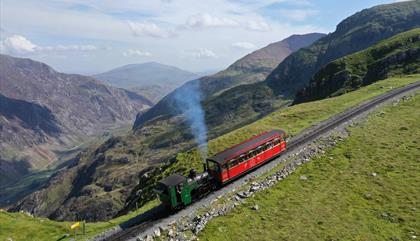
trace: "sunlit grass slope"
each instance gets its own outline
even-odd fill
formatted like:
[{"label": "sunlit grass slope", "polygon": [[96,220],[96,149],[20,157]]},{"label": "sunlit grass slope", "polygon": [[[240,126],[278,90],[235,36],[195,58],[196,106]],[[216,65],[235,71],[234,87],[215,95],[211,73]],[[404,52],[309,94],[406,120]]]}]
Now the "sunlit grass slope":
[{"label": "sunlit grass slope", "polygon": [[[350,128],[350,137],[324,155],[301,167],[293,174],[270,189],[257,193],[254,197],[247,199],[247,203],[226,216],[213,219],[200,236],[200,240],[370,240],[412,240],[420,234],[420,161],[420,147],[419,143],[420,129],[420,95],[416,95],[413,99],[401,101],[400,105],[390,105],[370,115],[364,124]],[[250,209],[256,204],[260,207],[258,211]],[[308,180],[300,180],[301,175],[307,176]]]}]

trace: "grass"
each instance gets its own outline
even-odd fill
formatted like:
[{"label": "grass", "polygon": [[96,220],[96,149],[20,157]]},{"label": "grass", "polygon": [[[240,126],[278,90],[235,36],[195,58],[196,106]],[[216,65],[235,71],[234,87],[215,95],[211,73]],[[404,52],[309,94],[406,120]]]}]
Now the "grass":
[{"label": "grass", "polygon": [[[233,131],[209,141],[209,155],[212,155],[261,132],[273,129],[283,129],[291,136],[296,135],[304,129],[329,118],[334,115],[344,111],[362,102],[384,93],[392,89],[401,87],[420,80],[420,74],[403,77],[390,78],[382,81],[380,81],[352,92],[336,97],[322,100],[293,106],[274,112],[267,116],[255,122]],[[191,152],[178,154],[177,162],[163,174],[181,170],[186,170],[190,168],[201,168],[201,162],[198,151],[195,149]]]},{"label": "grass", "polygon": [[[48,218],[34,218],[31,216],[24,213],[11,213],[3,211],[0,211],[0,241],[4,241],[11,237],[14,241],[33,240],[47,240],[51,241],[58,240],[69,240],[74,237],[65,236],[70,233],[69,226],[75,222],[59,222],[47,219]],[[150,209],[158,204],[157,200],[150,202],[134,212],[128,214],[106,222],[86,223],[86,235],[81,235],[81,229],[76,240],[86,240],[93,237],[98,234],[132,218]]]},{"label": "grass", "polygon": [[[248,138],[253,135],[263,131],[279,128],[286,130],[291,135],[295,135],[306,128],[373,97],[386,92],[394,88],[398,88],[419,80],[420,75],[414,75],[401,78],[392,78],[378,82],[360,89],[341,96],[323,100],[294,106],[283,109],[273,113],[251,124],[217,138],[209,142],[209,153],[213,154],[241,141]],[[27,225],[33,224],[38,230],[39,236],[35,236],[37,240],[56,240],[64,234],[68,232],[69,223],[49,221],[44,218],[42,225],[38,225],[43,219],[27,217],[20,214],[2,212],[0,215],[0,241],[12,236],[14,240],[28,240],[34,230],[29,228],[23,228]],[[176,161],[152,179],[157,180],[174,172],[185,173],[191,168],[195,168],[201,170],[201,161],[198,152],[195,148],[192,152],[178,154]],[[157,200],[153,200],[135,212],[107,222],[87,223],[87,237],[91,237],[128,219],[145,211],[157,204]],[[50,190],[51,195],[57,195],[64,190]],[[57,235],[51,231],[52,229],[57,230]],[[55,200],[52,196],[50,200]]]},{"label": "grass", "polygon": [[[247,199],[247,203],[226,216],[213,219],[199,236],[200,240],[370,240],[410,240],[420,235],[420,204],[418,200],[420,193],[420,149],[418,137],[420,136],[420,95],[417,94],[413,99],[402,101],[400,105],[389,106],[372,114],[364,124],[350,129],[350,137],[325,154],[304,165],[285,180],[276,184],[273,188],[257,193],[254,197]],[[256,212],[250,208],[256,204],[261,208]],[[301,175],[307,176],[308,180],[304,181],[300,180]]]}]

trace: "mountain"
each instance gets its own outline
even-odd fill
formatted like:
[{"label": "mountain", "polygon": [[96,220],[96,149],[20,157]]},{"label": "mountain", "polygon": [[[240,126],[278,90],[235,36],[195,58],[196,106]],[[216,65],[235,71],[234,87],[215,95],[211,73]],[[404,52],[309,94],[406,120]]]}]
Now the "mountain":
[{"label": "mountain", "polygon": [[116,87],[131,90],[149,99],[154,102],[156,102],[164,96],[187,81],[195,79],[199,77],[199,75],[171,66],[153,62],[146,62],[148,63],[136,64],[130,64],[99,74],[92,76],[95,78]]},{"label": "mountain", "polygon": [[[363,10],[349,17],[338,24],[336,30],[307,47],[301,49],[291,54],[272,71],[265,81],[249,85],[238,86],[228,90],[217,98],[204,100],[206,123],[209,129],[215,129],[220,134],[227,130],[239,127],[264,116],[288,103],[292,102],[297,91],[308,84],[311,77],[325,65],[334,60],[364,49],[394,35],[420,26],[420,1],[409,1],[382,5]],[[151,108],[144,116],[155,109]]]},{"label": "mountain", "polygon": [[271,89],[278,95],[293,96],[296,92],[307,84],[312,76],[323,66],[336,59],[344,56],[364,49],[380,41],[388,38],[394,35],[420,26],[420,1],[409,1],[405,2],[382,5],[363,10],[349,17],[338,24],[336,31],[328,35],[312,45],[299,51],[292,55],[274,70],[267,78],[266,82]]},{"label": "mountain", "polygon": [[[182,117],[178,116],[167,118],[156,119],[127,135],[120,137],[113,137],[101,145],[92,147],[75,158],[74,165],[69,166],[51,178],[44,188],[27,197],[16,205],[12,210],[27,210],[37,216],[46,216],[59,220],[71,220],[84,219],[92,221],[97,220],[106,220],[118,215],[132,208],[139,194],[145,197],[137,204],[141,205],[148,200],[151,194],[151,188],[153,181],[147,177],[155,175],[159,170],[152,167],[174,157],[178,152],[189,149],[194,145],[194,141],[189,132],[189,128]],[[298,48],[292,43],[279,42],[278,44],[270,45],[262,50],[254,52],[257,56],[249,55],[223,73],[231,73],[230,78],[220,73],[215,76],[201,78],[200,81],[212,80],[213,82],[206,85],[212,88],[213,96],[218,96],[217,92],[230,86],[224,84],[220,76],[225,76],[225,80],[237,85],[242,80],[241,76],[248,77],[248,81],[255,81],[249,76],[259,76],[258,81],[262,80],[270,71],[268,65],[274,68],[287,53]],[[308,34],[289,38],[296,40],[303,38],[309,42],[321,34]],[[175,96],[172,93],[159,102],[164,104],[167,99]],[[148,187],[147,190],[135,189],[139,185]],[[251,59],[261,61],[253,65],[253,71]],[[198,81],[189,81],[186,86],[196,83]],[[180,97],[186,97],[193,93],[188,93]],[[277,61],[272,60],[277,56]],[[178,90],[186,87],[179,87]]]},{"label": "mountain", "polygon": [[385,79],[392,76],[396,76],[420,73],[420,28],[416,28],[385,40],[365,50],[343,57],[332,62],[321,68],[311,79],[308,86],[299,91],[294,102],[295,104],[308,101],[316,100],[339,95],[351,91],[379,80]]},{"label": "mountain", "polygon": [[174,105],[176,104],[175,98],[179,93],[188,92],[191,85],[198,86],[202,99],[205,100],[222,93],[222,92],[239,85],[256,83],[264,80],[277,65],[293,52],[301,48],[309,45],[325,35],[320,33],[312,33],[301,35],[293,35],[281,41],[273,43],[261,49],[255,51],[243,57],[228,67],[227,69],[210,76],[203,77],[199,79],[188,82],[158,102],[155,106],[145,113],[139,114],[133,127],[136,128],[147,121],[162,115],[171,117],[178,114],[177,109]]},{"label": "mountain", "polygon": [[[26,173],[28,168],[41,169],[57,160],[58,153],[75,145],[79,145],[82,141],[116,127],[125,125],[134,119],[137,112],[142,112],[153,104],[143,97],[131,92],[107,86],[90,77],[58,73],[46,64],[28,59],[18,58],[0,54],[0,137],[1,141],[0,150],[0,168],[2,177],[15,172]],[[1,179],[1,185],[20,177],[20,175],[10,175],[14,178]],[[15,166],[21,162],[27,162],[28,165]]]}]

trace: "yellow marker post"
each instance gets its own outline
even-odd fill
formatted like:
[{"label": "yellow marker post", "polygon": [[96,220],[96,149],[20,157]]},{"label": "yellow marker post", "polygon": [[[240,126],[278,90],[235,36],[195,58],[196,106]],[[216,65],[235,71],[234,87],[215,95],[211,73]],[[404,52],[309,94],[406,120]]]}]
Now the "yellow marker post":
[{"label": "yellow marker post", "polygon": [[77,223],[72,224],[70,228],[72,229],[70,230],[73,230],[80,227],[80,222],[75,222]]},{"label": "yellow marker post", "polygon": [[70,226],[70,229],[74,231],[74,237],[76,241],[76,229],[80,227],[80,222],[77,222],[73,224]]}]

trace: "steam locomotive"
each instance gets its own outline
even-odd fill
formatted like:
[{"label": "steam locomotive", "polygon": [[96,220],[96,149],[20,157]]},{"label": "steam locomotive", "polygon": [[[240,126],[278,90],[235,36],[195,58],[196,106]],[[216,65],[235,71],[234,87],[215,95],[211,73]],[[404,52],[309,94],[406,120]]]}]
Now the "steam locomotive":
[{"label": "steam locomotive", "polygon": [[204,172],[198,174],[195,170],[191,170],[187,177],[177,174],[169,176],[159,181],[154,190],[163,204],[171,209],[179,209],[190,204],[195,200],[200,198],[216,189],[221,187],[248,172],[276,157],[286,149],[286,142],[287,134],[281,130],[274,130],[262,133],[231,147],[208,158],[204,164]]}]

